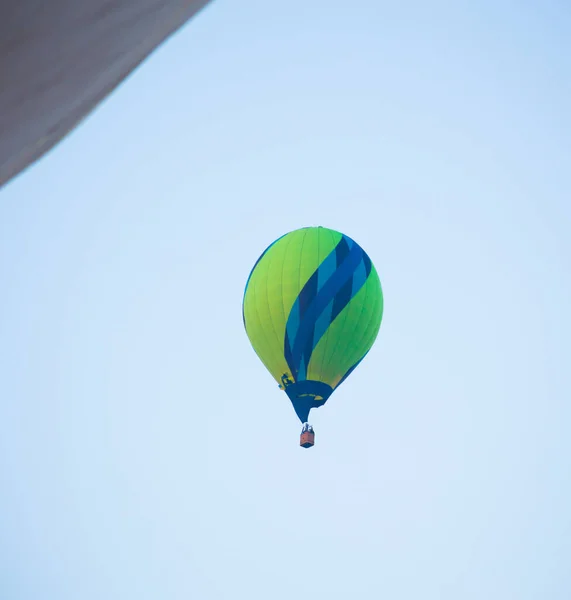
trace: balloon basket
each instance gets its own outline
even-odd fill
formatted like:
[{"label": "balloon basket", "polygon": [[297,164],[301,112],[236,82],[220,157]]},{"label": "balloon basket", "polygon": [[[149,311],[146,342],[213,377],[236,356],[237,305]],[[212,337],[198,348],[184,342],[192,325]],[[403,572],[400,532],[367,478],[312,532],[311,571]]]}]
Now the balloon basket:
[{"label": "balloon basket", "polygon": [[306,431],[301,433],[300,438],[300,446],[304,448],[309,448],[313,446],[315,442],[315,436],[314,432]]}]

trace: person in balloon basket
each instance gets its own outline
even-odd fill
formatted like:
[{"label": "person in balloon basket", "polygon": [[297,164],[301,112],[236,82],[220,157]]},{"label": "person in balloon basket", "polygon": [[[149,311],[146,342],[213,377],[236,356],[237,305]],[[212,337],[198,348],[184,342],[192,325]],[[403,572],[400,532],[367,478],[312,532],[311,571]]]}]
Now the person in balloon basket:
[{"label": "person in balloon basket", "polygon": [[300,446],[305,447],[303,448],[308,448],[314,445],[315,436],[313,427],[307,422],[303,424],[302,431],[300,437]]}]

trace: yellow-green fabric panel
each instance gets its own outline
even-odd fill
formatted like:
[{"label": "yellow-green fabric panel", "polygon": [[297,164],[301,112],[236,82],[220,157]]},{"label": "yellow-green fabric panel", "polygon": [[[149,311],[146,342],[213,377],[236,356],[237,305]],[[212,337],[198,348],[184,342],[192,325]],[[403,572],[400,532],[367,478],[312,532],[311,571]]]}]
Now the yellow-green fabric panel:
[{"label": "yellow-green fabric panel", "polygon": [[244,296],[244,317],[247,334],[256,353],[277,382],[281,383],[281,376],[290,371],[284,356],[284,343],[287,320],[293,305],[301,290],[326,256],[331,252],[342,237],[340,233],[324,228],[303,228],[289,233],[277,241],[267,250],[251,273]]},{"label": "yellow-green fabric panel", "polygon": [[[274,375],[274,370],[282,368],[278,365],[287,365],[282,352],[280,351],[275,342],[277,338],[276,327],[282,318],[280,312],[281,297],[276,295],[275,288],[276,282],[272,281],[270,286],[268,280],[275,271],[272,267],[276,260],[282,259],[284,248],[284,238],[275,244],[258,263],[249,280],[244,300],[244,315],[247,333],[255,351],[266,367]],[[276,296],[280,299],[278,304],[275,300]]]}]

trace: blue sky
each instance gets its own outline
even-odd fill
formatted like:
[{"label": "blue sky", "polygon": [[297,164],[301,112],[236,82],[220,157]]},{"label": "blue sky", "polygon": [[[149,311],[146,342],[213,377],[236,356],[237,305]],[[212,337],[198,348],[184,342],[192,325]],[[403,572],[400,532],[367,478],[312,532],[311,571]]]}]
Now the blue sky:
[{"label": "blue sky", "polygon": [[[215,2],[166,43],[57,148],[1,191],[0,211],[0,597],[8,600],[287,599],[306,594],[315,600],[353,597],[400,600],[568,600],[571,594],[570,306],[571,12],[564,2],[334,2]],[[251,349],[240,318],[243,287],[255,259],[272,240],[289,230],[309,225],[333,226],[360,242],[377,266],[385,293],[385,316],[374,350],[325,406],[313,413],[317,445],[308,452],[298,447],[299,423],[291,406]]]}]

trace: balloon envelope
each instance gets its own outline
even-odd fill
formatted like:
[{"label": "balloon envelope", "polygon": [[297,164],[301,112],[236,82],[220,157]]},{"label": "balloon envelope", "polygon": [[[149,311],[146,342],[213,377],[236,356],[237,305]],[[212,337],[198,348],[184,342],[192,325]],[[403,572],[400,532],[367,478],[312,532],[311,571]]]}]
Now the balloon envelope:
[{"label": "balloon envelope", "polygon": [[351,373],[372,347],[380,327],[383,311],[383,296],[379,277],[369,257],[355,241],[340,232],[322,227],[307,227],[287,233],[269,246],[254,265],[246,285],[243,302],[243,318],[246,332],[256,353],[276,381],[289,397],[300,420],[306,423],[310,409],[323,405],[332,393]]}]

